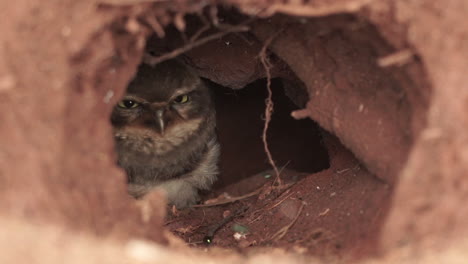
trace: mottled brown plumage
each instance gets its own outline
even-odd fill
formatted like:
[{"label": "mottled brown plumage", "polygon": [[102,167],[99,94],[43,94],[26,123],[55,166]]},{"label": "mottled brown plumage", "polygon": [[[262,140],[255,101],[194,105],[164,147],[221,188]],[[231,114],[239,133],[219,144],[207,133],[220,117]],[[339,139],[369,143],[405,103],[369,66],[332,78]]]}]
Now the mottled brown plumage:
[{"label": "mottled brown plumage", "polygon": [[217,164],[219,156],[219,146],[215,132],[215,113],[214,106],[210,92],[199,77],[184,65],[174,59],[157,65],[153,67],[143,64],[139,68],[137,74],[129,85],[125,96],[115,107],[111,117],[118,156],[118,164],[128,173],[129,193],[135,197],[141,197],[155,188],[161,188],[166,192],[169,203],[181,208],[192,205],[198,201],[198,189],[209,189],[216,178],[218,171]]}]

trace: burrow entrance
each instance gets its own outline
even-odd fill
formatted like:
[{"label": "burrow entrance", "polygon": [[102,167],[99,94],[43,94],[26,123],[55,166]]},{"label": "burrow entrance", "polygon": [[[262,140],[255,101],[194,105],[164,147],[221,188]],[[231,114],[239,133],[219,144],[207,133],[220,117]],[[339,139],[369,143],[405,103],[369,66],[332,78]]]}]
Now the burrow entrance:
[{"label": "burrow entrance", "polygon": [[[204,204],[184,211],[168,211],[165,227],[194,247],[218,246],[243,250],[255,248],[276,247],[314,255],[364,257],[377,251],[380,232],[389,206],[393,185],[406,159],[414,137],[424,125],[424,116],[429,94],[421,66],[414,54],[393,57],[391,45],[385,42],[373,25],[355,16],[341,15],[319,18],[304,18],[277,16],[267,19],[247,17],[232,9],[214,14],[217,20],[203,12],[184,17],[185,23],[176,20],[165,28],[157,28],[147,21],[142,23],[157,32],[147,42],[148,61],[156,62],[162,58],[178,56],[205,78],[211,81],[217,104],[219,133],[222,149],[220,180],[212,191],[204,195],[204,201],[211,200],[221,205]],[[275,177],[266,158],[261,132],[265,124],[263,115],[267,93],[265,77],[272,81],[271,88],[275,108],[268,132],[268,140],[271,152],[281,172],[281,177],[287,188],[272,191],[268,189]],[[267,59],[267,64],[262,63],[262,59]]]}]

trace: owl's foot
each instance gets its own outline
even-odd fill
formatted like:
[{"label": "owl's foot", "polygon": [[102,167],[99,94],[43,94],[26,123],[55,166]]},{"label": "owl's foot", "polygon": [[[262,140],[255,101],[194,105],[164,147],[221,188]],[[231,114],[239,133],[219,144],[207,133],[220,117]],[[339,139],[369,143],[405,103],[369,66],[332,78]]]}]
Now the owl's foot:
[{"label": "owl's foot", "polygon": [[168,203],[174,205],[179,209],[181,209],[192,206],[198,202],[200,198],[199,197],[197,188],[192,185],[187,181],[178,179],[179,180],[171,180],[163,183],[157,186],[157,189],[162,189],[166,193],[167,197]]}]

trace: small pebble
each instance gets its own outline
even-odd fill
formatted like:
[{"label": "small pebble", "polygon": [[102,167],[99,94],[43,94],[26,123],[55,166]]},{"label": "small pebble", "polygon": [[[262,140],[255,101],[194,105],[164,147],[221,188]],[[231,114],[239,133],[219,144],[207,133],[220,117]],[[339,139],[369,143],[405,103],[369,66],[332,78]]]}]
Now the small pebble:
[{"label": "small pebble", "polygon": [[231,211],[229,210],[225,210],[223,213],[223,218],[225,218],[231,215]]},{"label": "small pebble", "polygon": [[235,233],[234,233],[233,237],[237,240],[246,239],[246,234],[241,233],[237,232]]}]

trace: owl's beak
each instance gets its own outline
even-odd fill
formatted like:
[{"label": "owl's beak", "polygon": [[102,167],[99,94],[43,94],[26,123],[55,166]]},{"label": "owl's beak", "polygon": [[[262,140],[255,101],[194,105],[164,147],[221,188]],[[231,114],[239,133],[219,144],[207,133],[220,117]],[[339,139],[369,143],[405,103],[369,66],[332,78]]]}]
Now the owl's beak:
[{"label": "owl's beak", "polygon": [[158,110],[155,112],[156,122],[158,123],[161,135],[164,135],[165,126],[164,117],[164,110]]}]

